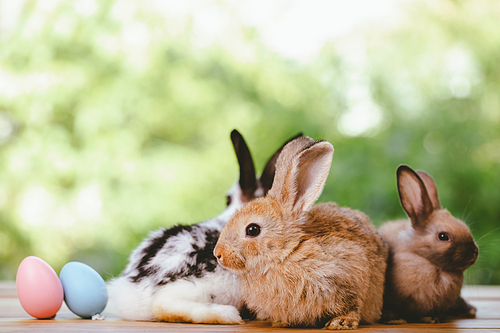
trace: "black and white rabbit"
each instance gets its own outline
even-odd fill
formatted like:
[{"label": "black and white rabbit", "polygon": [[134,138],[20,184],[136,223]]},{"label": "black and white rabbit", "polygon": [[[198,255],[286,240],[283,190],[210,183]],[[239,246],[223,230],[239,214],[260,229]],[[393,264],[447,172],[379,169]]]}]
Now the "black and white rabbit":
[{"label": "black and white rabbit", "polygon": [[219,266],[213,252],[221,230],[234,212],[255,197],[264,196],[272,186],[275,170],[275,164],[282,147],[269,159],[260,178],[257,180],[251,154],[241,134],[233,129],[231,137],[240,168],[239,181],[229,190],[227,207],[218,217],[193,225],[178,225],[168,229],[162,228],[151,233],[131,254],[128,265],[121,275],[108,284],[111,309],[124,319],[131,320],[180,322],[224,324],[236,324],[243,323],[240,314],[243,304],[235,275]]}]

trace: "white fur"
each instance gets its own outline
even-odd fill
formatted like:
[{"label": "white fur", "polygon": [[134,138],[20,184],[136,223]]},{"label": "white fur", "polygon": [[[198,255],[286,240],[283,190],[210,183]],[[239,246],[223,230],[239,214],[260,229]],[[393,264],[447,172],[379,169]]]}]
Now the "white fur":
[{"label": "white fur", "polygon": [[240,324],[242,320],[239,314],[239,310],[243,305],[239,291],[238,283],[234,274],[223,269],[219,266],[214,273],[209,273],[202,277],[188,280],[181,280],[168,284],[157,292],[152,301],[152,313],[167,312],[174,317],[191,318],[192,322],[199,323]]},{"label": "white fur", "polygon": [[152,321],[162,319],[154,317],[153,311],[161,309],[174,315],[192,318],[193,323],[208,323],[235,324],[241,323],[241,318],[238,310],[243,306],[235,274],[218,267],[215,271],[200,278],[183,279],[168,283],[156,290],[146,280],[136,283],[132,282],[125,277],[120,277],[111,281],[108,285],[109,299],[110,303],[108,307],[109,311],[115,312],[121,317],[126,320]]},{"label": "white fur", "polygon": [[113,280],[108,283],[108,291],[109,299],[107,309],[126,320],[150,321],[155,320],[151,310],[151,296],[154,291],[145,284],[133,283],[125,277],[120,277]]}]

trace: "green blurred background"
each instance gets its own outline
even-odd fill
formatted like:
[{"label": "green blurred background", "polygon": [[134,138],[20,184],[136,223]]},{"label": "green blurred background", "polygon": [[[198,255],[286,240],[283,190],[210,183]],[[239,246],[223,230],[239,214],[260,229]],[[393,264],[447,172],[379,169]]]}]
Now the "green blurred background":
[{"label": "green blurred background", "polygon": [[[249,145],[260,173],[268,157],[289,137],[299,132],[330,142],[336,147],[331,172],[320,201],[333,201],[367,212],[377,226],[387,220],[405,217],[396,193],[395,169],[402,163],[427,171],[436,178],[442,205],[469,225],[481,251],[478,261],[465,275],[468,284],[500,284],[500,40],[500,7],[496,0],[414,1],[329,1],[290,2],[240,1],[18,1],[0,0],[0,279],[14,279],[19,262],[30,254],[45,259],[57,272],[69,260],[85,261],[107,279],[121,272],[131,251],[150,230],[179,223],[191,224],[217,215],[225,208],[225,193],[237,178],[238,168],[229,137],[231,129],[239,129]],[[378,11],[387,4],[377,15],[360,16],[355,13]],[[335,33],[317,36],[335,27]]]}]

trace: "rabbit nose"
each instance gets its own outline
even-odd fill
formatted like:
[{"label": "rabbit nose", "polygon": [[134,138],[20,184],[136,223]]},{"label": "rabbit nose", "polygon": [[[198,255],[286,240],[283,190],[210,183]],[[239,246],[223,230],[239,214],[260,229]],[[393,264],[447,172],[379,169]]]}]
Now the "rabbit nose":
[{"label": "rabbit nose", "polygon": [[477,245],[473,242],[472,242],[468,244],[469,254],[470,259],[469,262],[471,266],[476,260],[478,256],[478,249]]},{"label": "rabbit nose", "polygon": [[478,255],[478,248],[476,244],[474,242],[473,250],[473,254],[476,259]]},{"label": "rabbit nose", "polygon": [[470,252],[474,254],[475,255],[479,254],[478,253],[478,248],[476,244],[474,243],[476,242],[471,242],[467,244]]},{"label": "rabbit nose", "polygon": [[219,246],[216,246],[214,250],[214,255],[217,259],[220,262],[222,259],[222,252]]}]

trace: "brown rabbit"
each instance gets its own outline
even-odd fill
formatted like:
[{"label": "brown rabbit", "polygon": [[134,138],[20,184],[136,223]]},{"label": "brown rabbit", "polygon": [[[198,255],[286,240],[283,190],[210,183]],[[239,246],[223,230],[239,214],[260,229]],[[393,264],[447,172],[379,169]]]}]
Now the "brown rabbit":
[{"label": "brown rabbit", "polygon": [[389,244],[390,252],[387,269],[383,321],[391,323],[400,323],[420,321],[436,322],[448,315],[474,317],[476,309],[465,301],[460,295],[463,279],[463,272],[474,263],[478,255],[478,249],[468,227],[461,221],[455,218],[446,210],[441,208],[434,179],[422,170],[416,172],[406,165],[401,165],[397,170],[397,179],[400,201],[410,220],[387,222],[379,228],[380,235]]},{"label": "brown rabbit", "polygon": [[275,180],[268,194],[249,203],[234,214],[222,231],[214,252],[221,265],[237,274],[243,299],[249,309],[255,312],[259,320],[271,319],[275,327],[320,326],[330,329],[356,329],[359,322],[374,323],[380,318],[383,301],[384,278],[388,251],[367,216],[360,211],[339,207],[333,203],[325,203],[312,206],[321,193],[328,175],[334,150],[332,145],[325,141],[315,141],[307,137],[300,137],[285,146],[277,161]]}]

